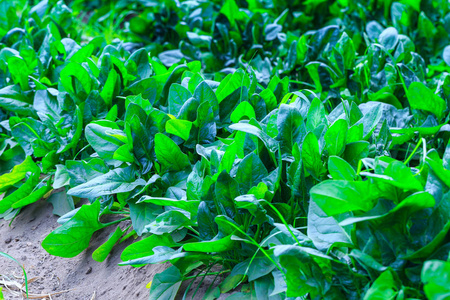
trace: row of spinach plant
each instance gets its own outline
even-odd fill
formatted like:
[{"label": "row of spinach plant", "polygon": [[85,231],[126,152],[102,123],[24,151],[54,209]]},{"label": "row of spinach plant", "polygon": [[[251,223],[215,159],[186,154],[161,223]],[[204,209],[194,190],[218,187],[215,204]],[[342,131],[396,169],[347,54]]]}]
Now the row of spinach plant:
[{"label": "row of spinach plant", "polygon": [[[122,252],[123,265],[139,266],[170,261],[171,266],[152,280],[149,299],[174,299],[184,281],[192,281],[185,292],[194,289],[194,279],[209,276],[220,278],[220,284],[207,290],[207,300],[235,290],[229,299],[341,298],[440,299],[449,293],[450,157],[448,114],[450,48],[447,48],[449,6],[443,1],[401,2],[381,1],[362,7],[363,2],[331,1],[312,3],[272,3],[277,9],[258,1],[193,2],[189,1],[136,2],[134,11],[119,1],[93,12],[90,28],[73,11],[86,11],[96,3],[42,1],[33,6],[31,2],[16,0],[3,5],[0,59],[0,193],[0,217],[10,221],[25,207],[43,198],[52,203],[61,225],[44,239],[41,246],[53,256],[74,257],[87,248],[93,233],[111,225],[117,228],[93,254],[94,260],[104,261],[114,245],[127,239],[140,237]],[[89,38],[78,30],[93,31],[113,24],[126,42],[104,36]]]}]

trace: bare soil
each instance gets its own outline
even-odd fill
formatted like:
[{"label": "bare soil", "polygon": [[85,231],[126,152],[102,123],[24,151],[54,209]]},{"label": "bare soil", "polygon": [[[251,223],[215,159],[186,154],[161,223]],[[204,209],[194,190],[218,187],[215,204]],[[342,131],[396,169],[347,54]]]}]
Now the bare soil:
[{"label": "bare soil", "polygon": [[[151,281],[154,275],[164,270],[168,266],[162,265],[149,265],[139,268],[134,268],[130,266],[117,266],[121,262],[120,255],[124,248],[134,241],[131,239],[115,246],[109,257],[102,263],[94,262],[91,256],[93,251],[106,241],[109,233],[116,228],[112,226],[94,234],[88,249],[75,258],[62,258],[49,255],[41,246],[42,240],[53,230],[60,225],[55,221],[59,218],[52,214],[53,207],[43,199],[23,209],[9,227],[9,222],[0,219],[0,251],[9,254],[18,260],[24,267],[28,275],[30,295],[41,295],[34,299],[54,299],[81,300],[100,299],[111,300],[148,299],[149,292],[145,285]],[[24,282],[21,269],[17,264],[5,258],[0,255],[0,281],[14,281],[21,284]],[[7,290],[3,283],[3,293],[6,300],[24,298]]]},{"label": "bare soil", "polygon": [[[62,258],[49,255],[41,246],[41,242],[51,231],[60,226],[57,222],[58,217],[52,213],[53,209],[52,205],[44,200],[41,200],[24,208],[20,214],[11,222],[0,220],[0,251],[14,257],[25,269],[28,276],[30,299],[50,300],[54,299],[75,300],[137,300],[149,298],[149,291],[145,286],[152,280],[154,275],[162,271],[170,265],[149,265],[139,268],[134,268],[130,266],[117,266],[121,262],[120,255],[125,248],[133,242],[132,238],[114,247],[111,253],[103,263],[96,262],[92,258],[92,253],[107,240],[110,233],[115,229],[114,225],[94,234],[88,248],[75,258]],[[3,289],[5,300],[11,300],[26,299],[19,292],[18,288],[13,286],[14,282],[20,287],[24,282],[22,270],[18,264],[0,255],[0,285]],[[222,279],[214,276],[207,276],[202,281],[200,276],[195,281],[187,295],[186,299],[203,299],[210,289],[217,287]],[[190,281],[182,283],[176,299],[182,299]],[[233,292],[220,295],[219,300],[227,298]],[[10,287],[10,292],[6,287]]]}]

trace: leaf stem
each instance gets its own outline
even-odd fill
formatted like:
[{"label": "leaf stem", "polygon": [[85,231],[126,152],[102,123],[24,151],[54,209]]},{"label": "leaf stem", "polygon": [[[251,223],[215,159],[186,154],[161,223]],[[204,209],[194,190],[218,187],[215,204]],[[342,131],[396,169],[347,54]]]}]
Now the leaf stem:
[{"label": "leaf stem", "polygon": [[227,220],[224,221],[226,222],[233,227],[238,231],[249,239],[250,240],[242,240],[254,245],[271,261],[284,276],[286,276],[286,274],[282,268],[277,264],[267,252],[267,251],[263,249],[263,247],[259,245],[256,241],[234,224],[232,223]]},{"label": "leaf stem", "polygon": [[127,217],[120,219],[107,223],[103,223],[103,228],[116,224],[117,224],[123,221],[130,219],[130,217]]},{"label": "leaf stem", "polygon": [[196,230],[191,226],[187,227],[185,227],[189,229],[199,236],[200,235],[198,231]]},{"label": "leaf stem", "polygon": [[413,157],[420,146],[422,144],[423,140],[424,139],[420,139],[416,146],[415,147],[412,152],[404,162],[404,163],[406,166]]},{"label": "leaf stem", "polygon": [[110,211],[110,212],[105,214],[110,215],[111,215],[118,214],[116,215],[123,214],[130,214],[130,212],[124,211]]},{"label": "leaf stem", "polygon": [[300,247],[301,245],[295,234],[294,234],[286,221],[283,216],[276,207],[274,207],[271,203],[266,200],[264,200],[274,211],[278,216],[289,232],[294,239]]},{"label": "leaf stem", "polygon": [[185,280],[191,279],[195,278],[199,276],[205,276],[220,275],[222,274],[231,272],[231,270],[227,269],[229,270],[225,270],[217,272],[213,272],[202,274],[202,273],[195,275],[185,277]]}]

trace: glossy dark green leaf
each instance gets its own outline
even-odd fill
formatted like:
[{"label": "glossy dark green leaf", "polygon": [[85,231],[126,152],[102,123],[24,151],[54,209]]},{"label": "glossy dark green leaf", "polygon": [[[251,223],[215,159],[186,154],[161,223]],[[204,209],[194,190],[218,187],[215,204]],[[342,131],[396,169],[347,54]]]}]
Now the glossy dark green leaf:
[{"label": "glossy dark green leaf", "polygon": [[326,118],[326,112],[324,107],[322,103],[318,98],[314,98],[309,109],[307,117],[306,128],[308,131],[312,131],[316,128],[321,125],[328,125],[328,122]]},{"label": "glossy dark green leaf", "polygon": [[141,236],[144,233],[149,231],[145,227],[155,220],[158,214],[162,211],[160,206],[149,203],[140,203],[138,204],[131,202],[128,203],[130,210],[130,217],[133,225],[134,231],[135,229],[137,235]]},{"label": "glossy dark green leaf", "polygon": [[310,201],[308,213],[308,221],[307,234],[311,239],[317,249],[323,251],[327,251],[331,247],[335,245],[340,246],[351,246],[352,244],[351,240],[349,236],[333,217],[327,216],[319,207],[314,201]]},{"label": "glossy dark green leaf", "polygon": [[233,124],[229,126],[230,129],[242,131],[256,136],[257,137],[262,141],[269,150],[273,152],[276,151],[278,144],[276,140],[272,138],[263,131],[255,126],[247,123],[243,123],[241,122],[237,124]]},{"label": "glossy dark green leaf", "polygon": [[158,132],[155,137],[155,150],[156,156],[159,162],[165,167],[169,169],[175,170],[177,171],[182,170],[190,165],[189,159],[186,154],[181,151],[177,144],[168,137]]},{"label": "glossy dark green leaf", "polygon": [[92,123],[86,126],[85,133],[86,138],[89,143],[94,150],[98,153],[101,158],[108,160],[113,160],[114,152],[118,150],[120,146],[124,145],[127,140],[125,133],[117,128],[119,127],[115,123],[108,121],[102,121],[100,124]]},{"label": "glossy dark green leaf", "polygon": [[32,116],[36,114],[35,110],[34,110],[29,98],[24,94],[20,92],[16,86],[11,85],[4,87],[0,90],[0,107],[5,110],[12,111],[20,115],[25,116]]},{"label": "glossy dark green leaf", "polygon": [[302,142],[306,135],[306,129],[300,111],[293,106],[289,105],[282,104],[278,112],[277,124],[278,134],[277,138],[281,143],[281,147],[282,157],[285,158],[292,157],[292,147],[296,142],[299,146]]},{"label": "glossy dark green leaf", "polygon": [[254,153],[251,153],[245,157],[240,163],[237,169],[236,178],[235,178],[239,185],[239,189],[241,194],[246,194],[251,187],[255,186],[265,178],[268,174],[267,170],[263,163],[259,157],[259,156]]},{"label": "glossy dark green leaf", "polygon": [[422,83],[418,82],[413,82],[408,88],[407,94],[409,103],[411,108],[423,110],[431,112],[438,118],[441,119],[443,113],[447,108],[445,101],[437,95]]},{"label": "glossy dark green leaf", "polygon": [[58,216],[62,216],[71,211],[75,209],[73,198],[67,194],[65,190],[55,193],[53,193],[47,200],[47,202],[51,203],[53,206],[53,214],[57,215]]},{"label": "glossy dark green leaf", "polygon": [[151,284],[150,291],[150,300],[165,299],[170,300],[174,300],[180,287],[182,282],[182,276],[179,270],[175,266],[171,266],[171,267],[162,272],[163,273],[156,274]]},{"label": "glossy dark green leaf", "polygon": [[145,185],[147,183],[142,179],[135,179],[135,171],[133,167],[128,167],[126,168],[122,168],[114,169],[105,174],[95,178],[87,182],[77,186],[69,190],[67,194],[83,198],[94,198],[105,195],[110,195],[120,193],[130,192],[136,187]]},{"label": "glossy dark green leaf", "polygon": [[324,166],[321,158],[321,154],[319,151],[319,145],[316,136],[310,131],[306,136],[303,142],[302,149],[302,156],[303,164],[309,173],[315,177],[318,181],[326,170]]},{"label": "glossy dark green leaf", "polygon": [[178,84],[172,84],[169,90],[168,107],[169,105],[169,113],[177,117],[180,110],[183,105],[192,95],[189,91],[189,90],[182,86]]},{"label": "glossy dark green leaf", "polygon": [[324,137],[326,144],[326,148],[329,154],[329,155],[340,156],[344,151],[346,143],[347,134],[348,126],[348,122],[343,119],[339,119],[334,123],[332,124],[325,134]]}]

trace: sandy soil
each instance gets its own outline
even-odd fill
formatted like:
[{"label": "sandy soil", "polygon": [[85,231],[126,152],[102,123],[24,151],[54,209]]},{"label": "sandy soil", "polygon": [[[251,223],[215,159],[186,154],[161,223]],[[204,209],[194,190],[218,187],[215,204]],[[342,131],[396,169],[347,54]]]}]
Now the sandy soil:
[{"label": "sandy soil", "polygon": [[[9,254],[18,260],[24,267],[29,278],[29,293],[40,297],[30,297],[30,299],[98,300],[137,300],[149,298],[149,290],[144,286],[151,281],[154,275],[164,270],[169,265],[149,265],[139,268],[134,268],[130,266],[118,266],[120,255],[124,248],[134,241],[131,239],[115,246],[107,259],[102,263],[95,262],[91,256],[93,251],[106,241],[108,234],[116,228],[112,226],[94,234],[88,249],[75,258],[62,258],[49,255],[40,245],[42,240],[59,225],[56,221],[58,217],[52,214],[53,209],[52,205],[43,199],[23,209],[9,227],[9,221],[0,220],[0,251]],[[13,280],[21,284],[24,282],[21,269],[17,264],[5,258],[0,255],[0,280]],[[196,294],[192,297],[200,280],[196,280],[185,299],[202,299],[215,277],[208,275],[200,286]],[[3,288],[5,300],[26,299],[14,294]],[[180,289],[177,299],[181,299],[189,283],[185,281]],[[218,299],[224,299],[231,294],[226,293]],[[220,283],[220,279],[213,283],[214,288]]]},{"label": "sandy soil", "polygon": [[[165,265],[150,265],[140,268],[136,268],[125,266],[117,266],[120,261],[120,255],[123,249],[133,241],[130,240],[116,246],[105,262],[99,263],[92,260],[91,253],[106,240],[110,232],[115,229],[113,226],[95,234],[91,241],[90,247],[77,257],[69,259],[51,256],[39,245],[45,236],[58,226],[56,221],[58,217],[52,214],[52,205],[42,200],[25,208],[13,222],[10,227],[8,222],[0,219],[0,250],[14,257],[25,267],[29,280],[35,278],[29,285],[29,291],[33,294],[46,295],[64,291],[68,291],[61,294],[39,298],[39,299],[47,299],[87,300],[92,299],[109,300],[148,299],[149,293],[145,286],[152,279],[155,274],[164,270]],[[14,277],[23,275],[20,268],[16,263],[0,256],[0,280],[14,279]],[[13,295],[3,288],[5,300],[14,299],[22,299],[22,297]],[[23,283],[22,279],[15,279],[17,282]]]}]

